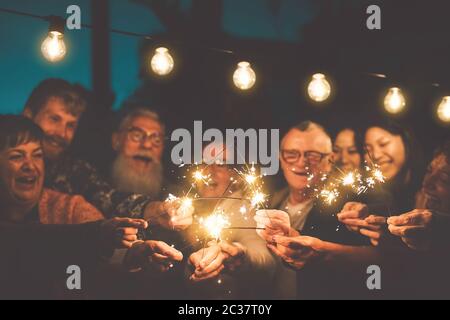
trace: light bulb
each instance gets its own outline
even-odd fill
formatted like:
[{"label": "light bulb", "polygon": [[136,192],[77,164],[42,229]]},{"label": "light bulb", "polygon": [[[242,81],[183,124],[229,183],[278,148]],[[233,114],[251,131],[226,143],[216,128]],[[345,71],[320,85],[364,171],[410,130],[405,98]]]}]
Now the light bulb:
[{"label": "light bulb", "polygon": [[317,102],[322,102],[326,100],[330,96],[331,92],[331,87],[324,74],[318,73],[313,75],[312,80],[309,84],[308,87],[308,94],[311,99]]},{"label": "light bulb", "polygon": [[160,47],[155,50],[155,54],[153,56],[151,60],[151,69],[157,74],[161,76],[163,76],[169,74],[173,69],[174,65],[174,61],[167,48],[163,47]]},{"label": "light bulb", "polygon": [[391,88],[390,88],[384,100],[384,106],[387,112],[391,113],[392,114],[397,114],[403,111],[406,105],[406,101],[404,96],[400,88],[395,87]]},{"label": "light bulb", "polygon": [[237,68],[234,73],[233,76],[233,81],[236,87],[242,90],[247,90],[253,87],[256,81],[256,75],[252,68],[251,69],[250,63],[243,61],[244,62],[239,62]]},{"label": "light bulb", "polygon": [[46,60],[53,62],[57,62],[63,59],[66,53],[66,47],[63,38],[63,34],[58,31],[50,31],[45,39],[42,43],[41,47],[41,51]]},{"label": "light bulb", "polygon": [[443,98],[437,109],[437,115],[440,120],[447,123],[450,123],[450,96],[445,96],[447,97],[443,97]]}]

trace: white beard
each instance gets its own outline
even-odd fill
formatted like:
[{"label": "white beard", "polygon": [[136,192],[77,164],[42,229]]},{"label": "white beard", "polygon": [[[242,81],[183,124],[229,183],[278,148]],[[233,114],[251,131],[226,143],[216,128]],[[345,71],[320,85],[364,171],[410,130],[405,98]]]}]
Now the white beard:
[{"label": "white beard", "polygon": [[152,162],[150,168],[145,172],[134,172],[128,164],[126,158],[119,154],[114,161],[112,166],[111,177],[116,189],[122,192],[144,194],[149,196],[153,199],[157,198],[161,191],[163,179],[163,168],[161,162]]}]

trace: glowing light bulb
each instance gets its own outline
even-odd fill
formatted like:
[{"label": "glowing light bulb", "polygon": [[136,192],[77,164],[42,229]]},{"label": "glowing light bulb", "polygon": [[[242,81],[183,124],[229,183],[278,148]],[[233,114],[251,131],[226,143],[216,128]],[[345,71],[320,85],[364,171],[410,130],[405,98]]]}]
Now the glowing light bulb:
[{"label": "glowing light bulb", "polygon": [[153,56],[151,60],[151,69],[157,74],[161,76],[163,76],[169,74],[173,69],[174,65],[174,61],[167,48],[163,47],[160,47],[155,50],[155,54]]},{"label": "glowing light bulb", "polygon": [[440,120],[447,123],[450,123],[450,96],[447,96],[443,98],[437,109],[437,115]]},{"label": "glowing light bulb", "polygon": [[42,43],[41,47],[41,51],[45,59],[51,62],[57,62],[63,59],[66,54],[66,47],[63,38],[63,33],[56,31],[50,31],[47,36]]},{"label": "glowing light bulb", "polygon": [[238,62],[238,66],[233,75],[233,81],[236,87],[242,90],[247,90],[253,87],[256,81],[256,75],[252,68],[251,69],[250,63],[244,61],[239,63]]},{"label": "glowing light bulb", "polygon": [[324,74],[318,73],[313,75],[312,80],[309,84],[308,87],[308,94],[311,99],[317,102],[322,102],[326,100],[327,100],[331,93],[331,87]]},{"label": "glowing light bulb", "polygon": [[395,87],[391,88],[390,88],[384,100],[384,106],[387,112],[391,113],[392,114],[397,114],[403,111],[406,105],[406,101],[404,96],[400,88]]}]

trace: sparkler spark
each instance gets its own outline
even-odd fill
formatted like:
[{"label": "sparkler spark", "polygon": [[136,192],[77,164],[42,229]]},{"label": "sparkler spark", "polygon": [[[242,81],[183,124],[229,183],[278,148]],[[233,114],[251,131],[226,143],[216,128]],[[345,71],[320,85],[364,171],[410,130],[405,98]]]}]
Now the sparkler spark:
[{"label": "sparkler spark", "polygon": [[383,183],[385,182],[385,178],[381,170],[377,167],[376,166],[373,170],[372,168],[372,177],[377,181],[381,183]]},{"label": "sparkler spark", "polygon": [[339,193],[337,189],[327,190],[329,189],[323,189],[325,190],[321,190],[320,195],[321,199],[322,197],[326,203],[330,205],[336,201],[339,196]]},{"label": "sparkler spark", "polygon": [[266,195],[260,191],[256,191],[252,196],[251,199],[251,203],[252,207],[258,207],[264,204],[264,203],[266,199]]},{"label": "sparkler spark", "polygon": [[255,183],[257,179],[257,177],[253,174],[247,174],[246,176],[245,174],[245,179],[248,184],[251,185]]},{"label": "sparkler spark", "polygon": [[174,194],[169,194],[165,201],[167,202],[171,202],[176,200],[177,199],[179,198],[173,195]]},{"label": "sparkler spark", "polygon": [[191,198],[187,197],[186,197],[182,199],[181,206],[182,211],[183,209],[187,209],[192,207],[193,200]]},{"label": "sparkler spark", "polygon": [[197,170],[193,173],[192,177],[193,176],[194,181],[199,182],[201,182],[207,185],[210,181],[210,175],[205,175],[201,170]]},{"label": "sparkler spark", "polygon": [[352,172],[351,172],[347,174],[342,178],[342,185],[347,186],[353,186],[356,181],[355,176],[356,175]]},{"label": "sparkler spark", "polygon": [[[308,187],[312,189],[316,197],[329,205],[337,201],[341,194],[347,192],[349,186],[352,189],[359,195],[366,192],[370,189],[374,189],[376,185],[385,183],[386,180],[380,168],[377,164],[367,165],[364,166],[364,172],[355,171],[347,172],[342,171],[339,167],[335,167],[337,171],[341,173],[341,175],[328,177],[323,174],[316,174],[308,173],[308,182],[314,181],[316,176],[320,181],[319,185],[308,184]],[[348,187],[342,190],[341,187]]]},{"label": "sparkler spark", "polygon": [[205,218],[200,218],[199,222],[208,234],[208,235],[217,240],[219,240],[221,236],[223,229],[228,227],[231,225],[229,220],[227,216],[222,212],[216,212]]}]

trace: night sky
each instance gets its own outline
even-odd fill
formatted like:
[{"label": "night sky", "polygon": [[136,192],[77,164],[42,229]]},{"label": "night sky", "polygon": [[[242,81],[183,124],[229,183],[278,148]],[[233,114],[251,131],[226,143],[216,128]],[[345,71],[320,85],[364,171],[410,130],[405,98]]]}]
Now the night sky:
[{"label": "night sky", "polygon": [[[438,122],[434,116],[437,104],[444,95],[450,95],[450,39],[448,35],[450,23],[446,9],[447,1],[291,0],[216,0],[212,1],[184,0],[160,1],[164,13],[154,11],[152,0],[110,0],[108,9],[109,27],[152,36],[157,40],[152,42],[141,38],[109,33],[110,51],[109,75],[103,79],[114,97],[105,108],[93,107],[103,110],[105,119],[126,101],[134,101],[155,108],[167,122],[168,132],[176,128],[192,128],[194,120],[204,120],[204,128],[279,128],[281,133],[302,120],[311,119],[323,124],[333,133],[345,125],[364,126],[364,122],[378,116],[386,116],[382,103],[385,92],[390,86],[401,86],[407,98],[407,111],[396,120],[413,130],[429,156],[439,142],[449,134],[448,127]],[[1,113],[20,113],[31,90],[41,79],[57,77],[80,83],[92,91],[93,60],[90,29],[66,30],[65,37],[68,52],[64,60],[55,64],[46,62],[40,52],[40,44],[47,34],[48,24],[44,21],[0,12],[0,68],[1,74],[0,107]],[[89,0],[44,0],[40,1],[2,0],[1,7],[37,14],[65,16],[66,7],[71,4],[79,5],[82,12],[82,23],[91,24],[91,4]],[[148,72],[149,56],[159,45],[168,45],[175,59],[175,71],[164,80]],[[333,88],[331,99],[319,106],[306,96],[307,83],[314,72],[324,72],[329,78]],[[108,154],[98,151],[98,142],[109,148],[109,127],[102,124],[104,138],[94,141],[88,136],[94,129],[99,135],[98,124],[95,119],[79,129],[84,135],[76,143],[81,155]],[[238,92],[231,80],[237,61],[250,60],[257,75],[256,86],[248,92]],[[366,26],[366,7],[376,3],[382,8],[382,31],[368,30]],[[387,74],[387,79],[373,78],[370,73]],[[210,48],[233,50],[233,55],[218,52]]]},{"label": "night sky", "polygon": [[[57,64],[52,64],[43,59],[40,52],[40,44],[46,36],[48,25],[43,21],[0,12],[0,40],[3,44],[0,53],[0,70],[3,75],[1,79],[0,104],[1,111],[7,113],[19,113],[33,87],[40,81],[48,77],[61,77],[70,81],[78,82],[91,89],[91,58],[90,29],[66,31],[65,37],[68,53],[64,60]],[[267,1],[253,0],[248,1],[228,0],[223,2],[223,30],[231,36],[293,42],[300,41],[301,37],[298,31],[300,27],[311,20],[317,10],[311,0],[293,0],[283,1],[275,14],[271,11]],[[117,108],[140,85],[138,51],[141,39],[111,33],[111,61],[112,87],[116,97],[113,107]],[[163,33],[167,30],[150,9],[136,1],[120,0],[110,0],[110,27],[145,34],[156,34]],[[75,4],[81,8],[83,23],[91,24],[91,9],[89,0],[43,0],[39,1],[25,0],[1,0],[1,7],[42,15],[55,15],[64,16],[68,5]],[[192,4],[191,0],[181,0],[180,9],[184,15],[188,15]]]}]

